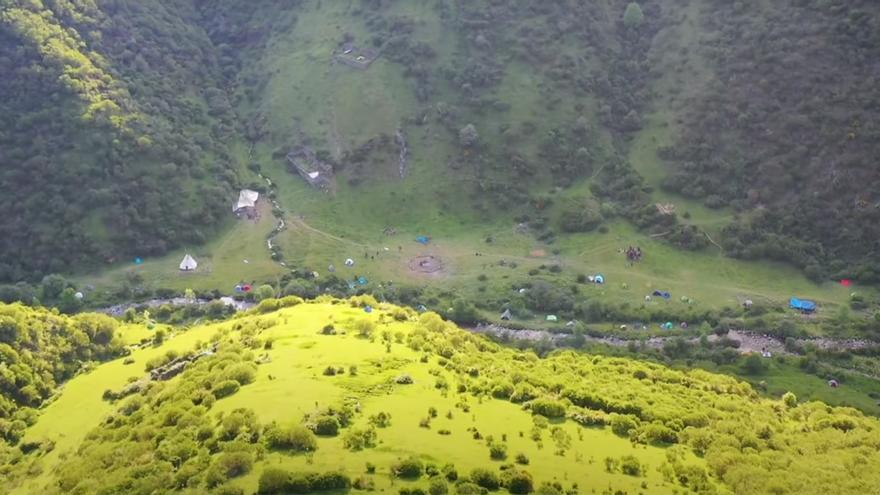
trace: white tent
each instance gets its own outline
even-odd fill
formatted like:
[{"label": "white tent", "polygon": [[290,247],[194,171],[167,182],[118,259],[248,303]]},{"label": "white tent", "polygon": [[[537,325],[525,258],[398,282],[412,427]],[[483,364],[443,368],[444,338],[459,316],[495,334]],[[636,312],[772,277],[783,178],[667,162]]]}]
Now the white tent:
[{"label": "white tent", "polygon": [[259,192],[247,189],[244,189],[240,191],[238,202],[234,205],[233,210],[235,212],[243,208],[254,207],[259,197]]},{"label": "white tent", "polygon": [[320,176],[320,172],[316,171],[314,171],[307,174],[312,180],[316,179]]},{"label": "white tent", "polygon": [[190,254],[186,254],[179,266],[180,271],[193,271],[197,268],[198,264],[194,258]]}]

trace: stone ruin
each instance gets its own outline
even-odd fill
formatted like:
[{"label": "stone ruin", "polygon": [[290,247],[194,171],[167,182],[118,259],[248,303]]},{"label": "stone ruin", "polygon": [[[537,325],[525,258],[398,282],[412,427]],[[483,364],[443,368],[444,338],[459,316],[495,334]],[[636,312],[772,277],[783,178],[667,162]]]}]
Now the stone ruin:
[{"label": "stone ruin", "polygon": [[296,148],[286,155],[291,170],[297,173],[310,185],[325,192],[329,192],[332,188],[334,175],[333,166],[319,159],[315,151],[308,147],[303,146]]}]

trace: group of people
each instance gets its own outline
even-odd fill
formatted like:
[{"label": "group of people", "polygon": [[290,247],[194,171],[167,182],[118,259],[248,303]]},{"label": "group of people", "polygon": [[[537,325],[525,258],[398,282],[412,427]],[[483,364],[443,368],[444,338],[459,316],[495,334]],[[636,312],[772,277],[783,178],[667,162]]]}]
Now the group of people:
[{"label": "group of people", "polygon": [[641,260],[643,254],[641,248],[637,246],[638,247],[629,246],[625,251],[627,258],[630,262],[637,262]]}]

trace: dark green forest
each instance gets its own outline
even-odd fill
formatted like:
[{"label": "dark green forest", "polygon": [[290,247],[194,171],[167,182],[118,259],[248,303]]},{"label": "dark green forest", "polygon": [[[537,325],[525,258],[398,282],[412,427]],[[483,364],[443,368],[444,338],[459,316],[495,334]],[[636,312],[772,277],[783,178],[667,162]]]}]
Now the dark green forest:
[{"label": "dark green forest", "polygon": [[673,171],[663,187],[702,201],[711,208],[730,206],[740,213],[739,219],[725,230],[724,246],[729,255],[747,258],[768,258],[796,263],[815,279],[833,273],[873,282],[880,280],[877,252],[880,247],[880,176],[876,158],[880,153],[880,100],[877,95],[880,84],[880,18],[876,1],[793,1],[775,2],[757,9],[743,2],[715,2],[715,15],[704,20],[704,28],[714,34],[715,43],[700,48],[713,63],[714,81],[686,112],[683,135],[663,152]]},{"label": "dark green forest", "polygon": [[69,270],[71,266],[113,261],[124,256],[162,254],[171,247],[204,242],[226,212],[233,185],[237,180],[236,169],[225,142],[234,134],[234,119],[213,45],[203,31],[197,28],[198,12],[186,3],[106,1],[53,1],[5,1],[0,16],[0,144],[0,204],[7,213],[0,225],[0,279],[17,281],[44,273]]},{"label": "dark green forest", "polygon": [[[547,221],[533,205],[544,202],[534,187],[535,175],[550,173],[553,187],[563,188],[592,177],[591,192],[602,204],[572,202],[574,214],[565,217],[563,231],[592,230],[602,218],[622,217],[684,249],[702,249],[710,245],[698,226],[674,215],[659,215],[648,187],[630,159],[629,150],[652,112],[667,111],[676,121],[674,137],[660,148],[667,175],[662,188],[735,213],[718,241],[728,256],[791,262],[813,278],[849,277],[872,283],[880,280],[877,252],[880,239],[880,171],[875,163],[878,151],[880,4],[866,0],[786,0],[759,6],[719,0],[702,1],[693,29],[701,42],[675,46],[706,61],[708,81],[679,108],[669,108],[657,82],[676,67],[662,63],[656,47],[662,30],[682,23],[686,1],[632,3],[620,0],[593,7],[574,0],[535,2],[522,0],[436,1],[431,5],[455,40],[456,62],[438,67],[436,49],[413,34],[420,21],[400,14],[392,0],[354,0],[353,14],[373,33],[369,43],[403,69],[418,103],[411,124],[431,118],[443,122],[462,151],[454,160],[475,175],[473,208],[481,212],[512,211],[539,226]],[[261,55],[270,33],[297,29],[296,10],[315,7],[301,2],[251,2],[76,0],[3,0],[0,25],[0,204],[8,214],[0,222],[0,281],[14,281],[141,256],[160,255],[175,247],[198,245],[211,238],[227,215],[234,188],[242,185],[245,162],[232,148],[270,136],[273,142],[285,142],[246,110],[272,75],[241,74]],[[512,103],[497,89],[515,63],[541,74],[540,95],[546,110],[581,114],[571,125],[546,130],[535,122],[504,119]],[[498,129],[468,128],[470,115],[498,119]]]}]

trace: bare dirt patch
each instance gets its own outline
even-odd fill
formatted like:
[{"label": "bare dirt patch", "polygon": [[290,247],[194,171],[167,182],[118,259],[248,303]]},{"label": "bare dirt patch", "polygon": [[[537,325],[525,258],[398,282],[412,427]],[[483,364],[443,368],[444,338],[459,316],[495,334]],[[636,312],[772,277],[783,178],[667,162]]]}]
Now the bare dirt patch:
[{"label": "bare dirt patch", "polygon": [[444,265],[443,261],[439,256],[433,255],[422,255],[410,259],[408,265],[411,272],[423,274],[442,274],[444,271]]}]

